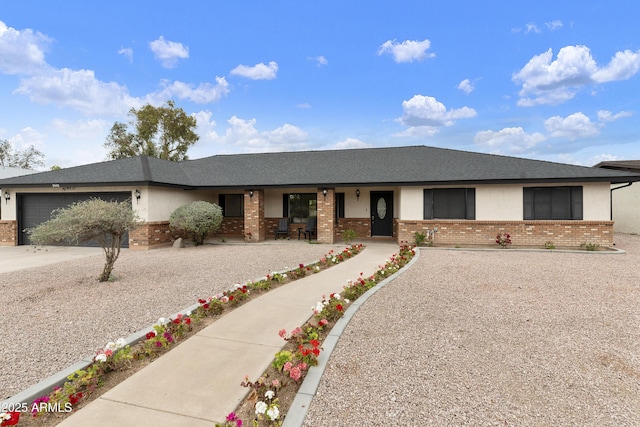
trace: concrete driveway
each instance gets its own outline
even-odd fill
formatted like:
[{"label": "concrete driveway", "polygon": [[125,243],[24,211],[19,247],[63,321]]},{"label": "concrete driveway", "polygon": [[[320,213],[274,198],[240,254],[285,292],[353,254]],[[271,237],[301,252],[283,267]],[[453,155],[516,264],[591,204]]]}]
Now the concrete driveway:
[{"label": "concrete driveway", "polygon": [[42,266],[75,259],[103,254],[103,249],[94,247],[82,247],[48,246],[35,248],[29,245],[21,246],[0,246],[0,274],[13,271],[34,267]]}]

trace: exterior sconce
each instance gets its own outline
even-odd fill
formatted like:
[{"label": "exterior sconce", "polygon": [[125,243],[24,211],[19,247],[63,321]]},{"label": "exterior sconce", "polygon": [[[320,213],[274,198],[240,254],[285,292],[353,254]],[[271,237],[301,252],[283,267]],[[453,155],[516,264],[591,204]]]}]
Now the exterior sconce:
[{"label": "exterior sconce", "polygon": [[254,195],[254,191],[253,190],[249,190],[249,196],[251,200],[253,196]]},{"label": "exterior sconce", "polygon": [[11,198],[11,196],[9,192],[7,191],[6,190],[4,194],[5,204],[9,204],[8,203]]},{"label": "exterior sconce", "polygon": [[322,190],[324,198],[326,199],[327,194],[328,192],[326,188],[323,188],[323,192]]},{"label": "exterior sconce", "polygon": [[134,193],[137,203],[138,204],[141,197],[141,193],[139,189],[136,189],[134,192]]},{"label": "exterior sconce", "polygon": [[357,200],[359,200],[360,194],[360,190],[358,189],[357,188],[356,193]]}]

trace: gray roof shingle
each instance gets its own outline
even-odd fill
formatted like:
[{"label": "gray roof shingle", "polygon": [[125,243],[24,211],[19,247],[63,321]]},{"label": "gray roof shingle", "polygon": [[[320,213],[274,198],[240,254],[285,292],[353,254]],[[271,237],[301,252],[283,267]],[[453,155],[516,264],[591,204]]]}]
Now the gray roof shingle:
[{"label": "gray roof shingle", "polygon": [[607,182],[616,183],[640,180],[640,175],[630,172],[463,151],[423,146],[402,147],[225,155],[219,155],[180,162],[172,162],[145,156],[122,159],[0,180],[0,186],[48,186],[52,184],[80,186],[142,184],[196,188],[261,188],[285,186],[320,186],[402,184],[430,185],[449,184],[563,182]]}]

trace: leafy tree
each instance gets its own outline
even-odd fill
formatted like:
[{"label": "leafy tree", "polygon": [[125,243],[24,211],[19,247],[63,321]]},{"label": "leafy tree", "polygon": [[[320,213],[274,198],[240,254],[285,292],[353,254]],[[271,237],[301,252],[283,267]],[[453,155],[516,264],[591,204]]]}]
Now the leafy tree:
[{"label": "leafy tree", "polygon": [[6,140],[0,140],[0,165],[4,167],[14,167],[26,169],[34,169],[37,167],[45,167],[44,154],[32,145],[23,150],[14,150],[10,142]]},{"label": "leafy tree", "polygon": [[222,221],[222,208],[216,204],[203,201],[197,201],[188,205],[184,205],[176,209],[170,216],[170,227],[173,231],[191,239],[196,246],[203,244],[207,236],[219,228]]},{"label": "leafy tree", "polygon": [[198,141],[199,137],[195,132],[196,124],[195,117],[187,115],[182,108],[177,108],[172,100],[166,102],[166,106],[156,107],[148,104],[137,110],[133,108],[129,111],[129,115],[135,119],[128,124],[134,128],[134,132],[129,131],[129,126],[120,122],[115,122],[108,135],[104,146],[109,150],[108,159],[117,159],[142,155],[146,155],[172,161],[188,160],[187,153],[188,149]]},{"label": "leafy tree", "polygon": [[130,199],[120,202],[110,202],[95,198],[86,201],[75,203],[66,208],[55,210],[52,219],[28,230],[31,243],[35,245],[68,244],[74,244],[95,241],[101,246],[105,253],[106,261],[102,272],[99,277],[100,283],[109,280],[114,264],[119,257],[123,236],[140,222],[137,214],[132,208]]}]

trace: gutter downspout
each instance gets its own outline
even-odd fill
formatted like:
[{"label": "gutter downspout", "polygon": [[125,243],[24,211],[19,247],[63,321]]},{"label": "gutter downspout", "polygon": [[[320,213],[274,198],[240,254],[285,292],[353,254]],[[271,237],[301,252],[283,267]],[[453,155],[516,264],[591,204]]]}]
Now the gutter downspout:
[{"label": "gutter downspout", "polygon": [[631,186],[632,184],[632,182],[628,182],[627,184],[619,186],[620,187],[611,188],[610,191],[610,219],[612,222],[613,218],[613,191],[616,190]]}]

